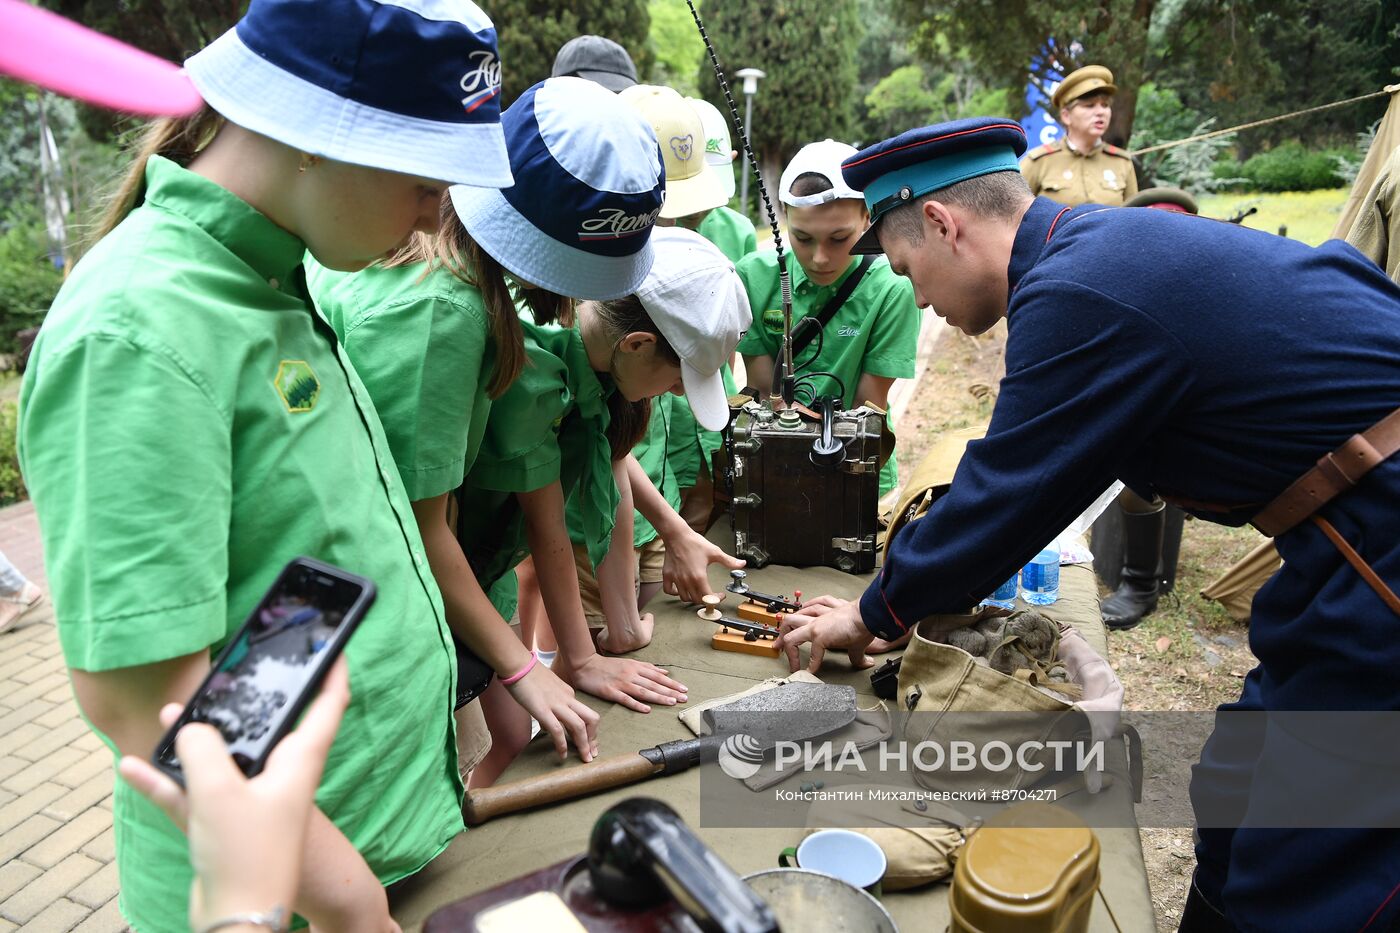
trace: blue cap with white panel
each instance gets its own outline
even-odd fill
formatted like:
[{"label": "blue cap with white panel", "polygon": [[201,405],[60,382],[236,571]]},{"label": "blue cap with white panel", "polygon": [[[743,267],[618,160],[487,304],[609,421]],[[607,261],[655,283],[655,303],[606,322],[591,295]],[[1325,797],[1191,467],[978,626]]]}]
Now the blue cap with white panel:
[{"label": "blue cap with white panel", "polygon": [[305,152],[336,160],[457,184],[499,187],[513,182],[500,123],[501,69],[493,23],[475,3],[463,0],[254,0],[237,25],[184,63],[191,80],[211,107],[231,122]]},{"label": "blue cap with white panel", "polygon": [[500,190],[456,187],[449,189],[454,208],[470,236],[514,276],[525,283],[576,299],[608,300],[633,293],[652,265],[651,233],[665,197],[665,178],[661,151],[652,128],[639,112],[599,84],[575,77],[557,77],[540,82],[521,95],[502,117],[515,185]]}]

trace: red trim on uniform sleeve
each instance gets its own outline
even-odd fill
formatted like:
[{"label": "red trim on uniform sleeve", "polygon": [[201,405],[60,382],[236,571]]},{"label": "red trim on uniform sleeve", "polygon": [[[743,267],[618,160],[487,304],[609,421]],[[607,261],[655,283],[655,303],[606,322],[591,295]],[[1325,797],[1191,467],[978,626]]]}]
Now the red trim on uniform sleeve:
[{"label": "red trim on uniform sleeve", "polygon": [[1056,226],[1062,216],[1073,208],[1071,207],[1065,207],[1056,215],[1047,231],[1045,242],[1048,244]]},{"label": "red trim on uniform sleeve", "polygon": [[896,622],[902,632],[908,632],[908,626],[899,618],[890,605],[883,588],[879,591],[887,611],[892,619]]},{"label": "red trim on uniform sleeve", "polygon": [[1400,885],[1396,885],[1387,897],[1376,909],[1363,927],[1357,933],[1363,933],[1370,928],[1380,914],[1400,890]]}]

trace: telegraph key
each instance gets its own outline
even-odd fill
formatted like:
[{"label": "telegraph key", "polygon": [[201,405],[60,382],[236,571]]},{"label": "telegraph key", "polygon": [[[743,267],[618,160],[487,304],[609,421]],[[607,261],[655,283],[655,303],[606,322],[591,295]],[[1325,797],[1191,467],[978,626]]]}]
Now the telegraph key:
[{"label": "telegraph key", "polygon": [[783,615],[796,611],[801,608],[800,591],[795,591],[793,598],[789,600],[786,596],[766,594],[749,588],[746,582],[747,573],[742,570],[732,570],[731,581],[725,589],[746,599],[737,609],[738,618],[771,627],[777,627],[780,623]]},{"label": "telegraph key", "polygon": [[724,596],[708,593],[703,599],[705,607],[697,612],[699,619],[719,625],[722,629],[712,635],[711,643],[712,649],[777,658],[780,653],[773,642],[779,634],[777,629],[760,623],[725,617],[718,607]]}]

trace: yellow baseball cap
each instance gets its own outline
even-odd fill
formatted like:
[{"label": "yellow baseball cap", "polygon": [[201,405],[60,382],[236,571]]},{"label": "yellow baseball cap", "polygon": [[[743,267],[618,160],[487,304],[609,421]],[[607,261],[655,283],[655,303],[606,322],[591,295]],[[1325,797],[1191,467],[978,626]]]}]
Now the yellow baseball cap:
[{"label": "yellow baseball cap", "polygon": [[638,110],[654,130],[662,153],[665,167],[666,195],[659,217],[673,219],[720,207],[728,201],[719,179],[707,167],[705,157],[706,137],[700,113],[684,98],[672,88],[650,85],[636,85],[621,91],[618,97]]}]

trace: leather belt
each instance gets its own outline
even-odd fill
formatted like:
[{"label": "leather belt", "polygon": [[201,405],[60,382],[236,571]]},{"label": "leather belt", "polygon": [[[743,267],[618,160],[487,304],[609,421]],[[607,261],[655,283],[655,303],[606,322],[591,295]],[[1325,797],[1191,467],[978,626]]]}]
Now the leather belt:
[{"label": "leather belt", "polygon": [[1318,463],[1254,516],[1251,524],[1270,537],[1278,537],[1310,518],[1323,532],[1347,561],[1395,614],[1400,617],[1400,598],[1326,519],[1315,513],[1329,502],[1352,488],[1370,471],[1400,450],[1400,408],[1372,427],[1352,437],[1334,451],[1319,459]]},{"label": "leather belt", "polygon": [[1267,536],[1278,537],[1310,517],[1333,499],[1352,488],[1371,470],[1400,450],[1400,408],[1366,430],[1353,436],[1338,448],[1319,459],[1317,465],[1296,480],[1282,493],[1257,513],[1251,523]]}]

